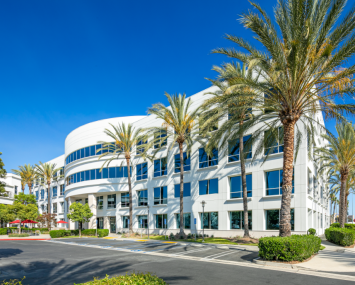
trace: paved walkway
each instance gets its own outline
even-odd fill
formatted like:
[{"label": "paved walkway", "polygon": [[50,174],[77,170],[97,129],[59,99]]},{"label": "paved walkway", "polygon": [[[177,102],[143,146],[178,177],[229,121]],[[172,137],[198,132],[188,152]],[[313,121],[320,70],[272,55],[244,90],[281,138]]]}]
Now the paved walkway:
[{"label": "paved walkway", "polygon": [[10,237],[7,235],[0,235],[0,240],[50,240],[51,238],[49,234],[42,234],[38,236],[20,237]]}]

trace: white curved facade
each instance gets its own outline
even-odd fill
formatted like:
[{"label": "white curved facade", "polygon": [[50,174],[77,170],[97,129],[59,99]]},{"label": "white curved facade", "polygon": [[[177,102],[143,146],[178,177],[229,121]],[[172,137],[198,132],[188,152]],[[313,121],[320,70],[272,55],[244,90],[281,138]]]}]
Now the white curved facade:
[{"label": "white curved facade", "polygon": [[[101,227],[117,232],[127,231],[129,211],[126,202],[128,186],[124,168],[125,162],[123,158],[110,164],[105,178],[95,170],[100,169],[104,161],[97,158],[95,146],[100,141],[112,141],[104,133],[104,129],[121,122],[132,123],[135,127],[146,128],[163,123],[150,115],[115,118],[90,123],[73,130],[65,139],[65,154],[54,160],[59,166],[65,166],[65,178],[66,183],[64,195],[59,195],[51,202],[64,204],[62,212],[58,214],[58,219],[66,219],[65,214],[71,203],[78,201],[89,203],[94,216],[84,228],[95,228],[97,223]],[[241,213],[243,209],[242,198],[238,198],[238,184],[240,173],[240,162],[228,155],[218,157],[218,162],[210,160],[204,161],[199,154],[201,146],[197,141],[192,148],[189,166],[185,172],[184,182],[190,184],[186,186],[186,197],[184,197],[185,222],[191,226],[185,232],[202,232],[202,201],[207,202],[204,211],[205,233],[228,237],[242,234],[242,226]],[[165,148],[158,153],[156,159],[167,157],[167,173],[161,176],[155,162],[145,161],[138,155],[133,156],[132,180],[133,198],[133,228],[141,232],[141,226],[148,224],[151,232],[164,233],[176,232],[178,228],[179,198],[175,196],[175,185],[179,183],[180,177],[175,168],[175,156],[178,152],[176,144],[170,152]],[[280,189],[270,188],[282,168],[282,152],[271,155],[265,163],[261,165],[262,157],[258,158],[252,165],[250,160],[247,160],[246,170],[248,175],[248,183],[251,193],[248,199],[248,206],[250,211],[251,235],[256,237],[268,235],[277,235],[277,211],[281,205],[281,195],[273,195]],[[325,180],[314,180],[320,184],[313,188],[313,179],[309,180],[308,177],[316,176],[317,165],[307,159],[307,142],[303,141],[295,165],[294,189],[291,204],[293,210],[294,233],[304,233],[311,227],[316,228],[319,234],[323,233],[325,227],[329,225],[329,213],[328,200],[324,198],[326,194]],[[191,96],[194,108],[201,104],[207,97],[204,93],[213,91],[215,86]],[[147,177],[137,172],[137,166],[147,162]],[[321,139],[317,139],[317,146],[326,143]],[[318,114],[320,122],[324,124],[322,115]],[[78,226],[70,223],[70,229]],[[59,182],[58,186],[64,184],[64,179]],[[46,202],[39,201],[40,206]],[[212,194],[204,193],[211,190]],[[41,191],[36,187],[34,191]],[[254,155],[253,149],[250,155]]]}]

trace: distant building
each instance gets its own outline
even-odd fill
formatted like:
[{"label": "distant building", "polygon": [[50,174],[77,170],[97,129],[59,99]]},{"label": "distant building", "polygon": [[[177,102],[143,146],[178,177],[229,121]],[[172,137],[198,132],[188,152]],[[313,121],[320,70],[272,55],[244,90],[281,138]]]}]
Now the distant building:
[{"label": "distant building", "polygon": [[0,204],[12,204],[14,200],[14,195],[17,195],[21,189],[21,180],[20,176],[11,173],[7,173],[6,178],[4,179],[0,179],[0,181],[2,181],[6,183],[5,190],[7,191],[4,193],[0,193]]}]

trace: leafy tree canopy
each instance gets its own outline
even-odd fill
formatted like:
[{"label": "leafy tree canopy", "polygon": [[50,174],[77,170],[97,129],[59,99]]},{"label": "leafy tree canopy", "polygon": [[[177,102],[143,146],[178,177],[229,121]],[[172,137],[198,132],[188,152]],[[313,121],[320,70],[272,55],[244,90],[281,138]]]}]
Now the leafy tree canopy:
[{"label": "leafy tree canopy", "polygon": [[16,218],[16,216],[10,211],[9,206],[9,205],[0,204],[0,221],[7,223],[15,220]]},{"label": "leafy tree canopy", "polygon": [[[4,164],[1,158],[0,159],[0,178],[5,179],[7,173],[5,169],[4,168]],[[0,193],[4,193],[5,191],[5,184],[6,186],[5,182],[1,181],[0,182]],[[1,155],[2,155],[1,151],[0,154]]]},{"label": "leafy tree canopy", "polygon": [[21,192],[17,195],[15,195],[15,202],[18,202],[25,205],[33,204],[36,205],[36,197],[34,195],[30,194],[25,194],[22,192]]},{"label": "leafy tree canopy", "polygon": [[70,207],[69,212],[67,215],[68,218],[73,221],[76,222],[82,223],[89,222],[90,219],[93,215],[88,204],[86,204],[82,205],[82,204],[78,202],[79,203],[72,203]]}]

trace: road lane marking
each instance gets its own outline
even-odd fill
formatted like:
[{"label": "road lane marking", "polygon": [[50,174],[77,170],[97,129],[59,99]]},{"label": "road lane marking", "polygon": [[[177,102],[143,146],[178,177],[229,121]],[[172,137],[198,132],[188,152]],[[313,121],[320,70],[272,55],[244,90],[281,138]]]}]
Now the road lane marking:
[{"label": "road lane marking", "polygon": [[224,252],[220,253],[209,256],[202,258],[203,259],[214,259],[227,255],[237,252],[233,250],[230,251],[226,252]]},{"label": "road lane marking", "polygon": [[176,256],[184,255],[197,252],[204,251],[212,249],[213,248],[206,248],[202,249],[198,249],[187,251],[174,254],[170,254]]}]

